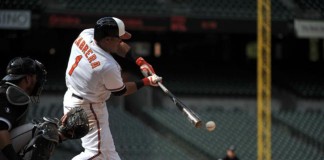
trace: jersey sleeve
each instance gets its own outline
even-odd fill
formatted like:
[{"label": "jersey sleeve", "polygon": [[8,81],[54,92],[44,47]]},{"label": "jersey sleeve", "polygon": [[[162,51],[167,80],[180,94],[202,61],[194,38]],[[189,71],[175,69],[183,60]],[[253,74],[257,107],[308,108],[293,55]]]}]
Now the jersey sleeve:
[{"label": "jersey sleeve", "polygon": [[116,66],[111,66],[110,69],[106,70],[103,75],[103,81],[105,86],[109,91],[113,92],[117,92],[123,90],[125,87],[125,85],[121,76],[121,72],[119,68]]}]

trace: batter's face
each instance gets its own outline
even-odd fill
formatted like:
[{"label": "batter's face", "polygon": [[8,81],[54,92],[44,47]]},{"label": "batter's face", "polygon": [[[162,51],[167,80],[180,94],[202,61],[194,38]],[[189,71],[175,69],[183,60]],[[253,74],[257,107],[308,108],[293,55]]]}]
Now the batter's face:
[{"label": "batter's face", "polygon": [[110,53],[116,53],[119,46],[122,41],[122,39],[118,37],[108,37],[104,39],[103,46],[102,46],[104,50],[109,52]]}]

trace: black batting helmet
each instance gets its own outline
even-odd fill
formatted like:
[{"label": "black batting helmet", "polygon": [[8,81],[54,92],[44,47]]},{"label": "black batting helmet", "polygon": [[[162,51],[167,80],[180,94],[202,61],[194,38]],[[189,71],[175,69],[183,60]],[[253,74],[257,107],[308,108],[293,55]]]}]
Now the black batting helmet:
[{"label": "black batting helmet", "polygon": [[131,34],[126,31],[125,30],[125,26],[122,20],[119,19],[114,17],[102,17],[104,18],[100,18],[96,23],[94,30],[94,39],[98,41],[106,37],[118,37],[122,39],[129,39],[131,38]]}]

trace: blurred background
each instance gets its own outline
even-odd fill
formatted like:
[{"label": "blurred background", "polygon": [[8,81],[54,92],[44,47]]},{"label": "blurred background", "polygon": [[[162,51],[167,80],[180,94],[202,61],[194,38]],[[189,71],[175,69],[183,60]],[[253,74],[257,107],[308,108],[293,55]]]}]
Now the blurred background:
[{"label": "blurred background", "polygon": [[[125,97],[113,97],[108,101],[109,121],[116,148],[123,160],[217,160],[225,157],[227,148],[233,145],[236,153],[241,160],[257,160],[257,120],[256,107],[257,77],[256,72],[257,42],[257,0],[104,0],[0,0],[0,76],[3,78],[8,61],[17,56],[28,56],[44,62],[48,72],[48,81],[39,104],[33,104],[30,108],[28,120],[44,116],[61,117],[63,96],[66,89],[65,82],[65,72],[72,43],[83,29],[93,27],[96,21],[103,16],[114,16],[123,20],[128,31],[132,34],[132,39],[127,41],[139,55],[144,57],[154,68],[158,75],[162,76],[165,86],[191,108],[199,114],[204,121],[214,120],[217,126],[213,132],[194,128],[163,92],[158,88],[147,87],[132,95]],[[324,27],[324,0],[272,0],[272,43],[271,47],[272,85],[272,127],[271,131],[272,159],[277,160],[324,160],[324,154]],[[58,145],[52,159],[70,159],[82,150],[79,140],[70,140]],[[122,68],[125,81],[142,78],[139,68],[129,61],[116,57]]]}]

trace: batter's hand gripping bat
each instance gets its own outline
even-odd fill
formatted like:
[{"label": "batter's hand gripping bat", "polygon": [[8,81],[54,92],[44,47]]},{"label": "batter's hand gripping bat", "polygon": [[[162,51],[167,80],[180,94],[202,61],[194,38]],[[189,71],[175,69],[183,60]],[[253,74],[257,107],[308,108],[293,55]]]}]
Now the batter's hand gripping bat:
[{"label": "batter's hand gripping bat", "polygon": [[158,82],[159,87],[163,90],[163,92],[167,94],[172,100],[174,103],[178,108],[187,118],[196,128],[200,128],[202,126],[202,122],[198,115],[183,103],[174,95],[160,82]]}]

